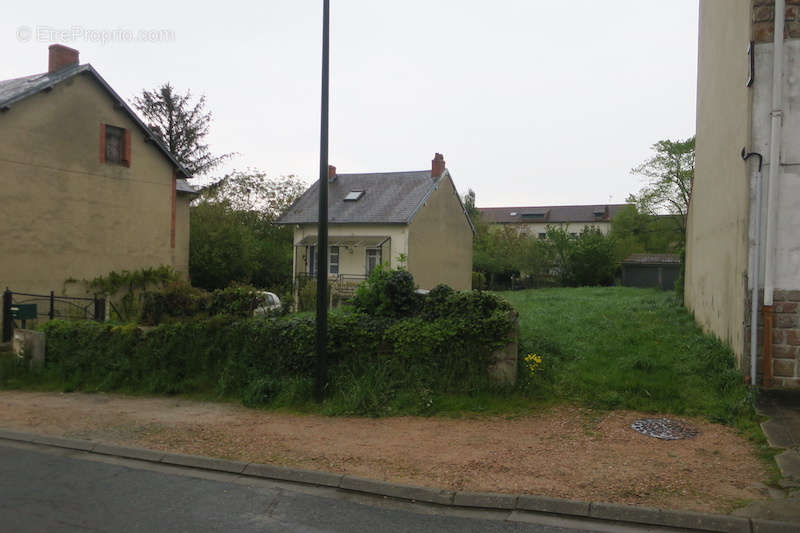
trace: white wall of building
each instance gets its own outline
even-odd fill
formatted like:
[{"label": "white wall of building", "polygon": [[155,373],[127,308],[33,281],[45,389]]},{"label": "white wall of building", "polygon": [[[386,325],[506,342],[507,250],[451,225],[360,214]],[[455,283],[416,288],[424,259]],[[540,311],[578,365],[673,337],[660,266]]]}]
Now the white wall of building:
[{"label": "white wall of building", "polygon": [[[784,106],[780,168],[778,186],[775,288],[789,290],[800,289],[800,40],[786,40],[784,46]],[[770,167],[769,154],[770,127],[772,100],[772,43],[756,44],[755,67],[755,82],[753,88],[752,144],[747,150],[761,153],[764,158],[762,176],[766,185]],[[768,190],[765,184],[762,199],[761,239],[762,247],[760,286],[763,286],[764,258],[763,249],[766,237],[766,209]],[[755,225],[755,185],[751,182],[750,245],[750,260],[751,270],[754,261]]]}]

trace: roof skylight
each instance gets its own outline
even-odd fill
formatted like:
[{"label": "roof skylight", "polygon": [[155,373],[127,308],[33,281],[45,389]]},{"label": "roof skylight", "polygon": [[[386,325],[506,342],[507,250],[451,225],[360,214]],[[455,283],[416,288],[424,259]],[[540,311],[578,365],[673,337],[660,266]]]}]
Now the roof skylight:
[{"label": "roof skylight", "polygon": [[352,191],[351,191],[345,196],[344,201],[356,201],[360,199],[364,194],[365,191],[361,190],[354,190]]}]

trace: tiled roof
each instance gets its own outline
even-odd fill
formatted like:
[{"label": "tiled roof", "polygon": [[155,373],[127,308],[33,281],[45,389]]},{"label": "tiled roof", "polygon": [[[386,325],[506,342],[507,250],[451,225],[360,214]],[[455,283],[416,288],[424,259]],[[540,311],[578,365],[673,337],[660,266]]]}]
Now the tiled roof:
[{"label": "tiled roof", "polygon": [[649,264],[680,264],[680,258],[678,254],[662,253],[638,253],[629,255],[622,263]]},{"label": "tiled roof", "polygon": [[50,89],[55,85],[82,73],[91,74],[108,92],[116,102],[140,127],[144,131],[148,141],[153,143],[173,164],[185,178],[192,178],[191,174],[178,162],[164,145],[155,137],[147,126],[138,116],[110,86],[90,64],[68,66],[52,73],[42,73],[24,77],[0,81],[0,111],[6,112],[13,107],[13,104],[28,97]]},{"label": "tiled roof", "polygon": [[[329,222],[337,224],[358,223],[408,224],[418,210],[444,178],[432,179],[430,170],[420,171],[352,174],[337,174],[334,180],[328,184],[328,200]],[[284,224],[299,224],[318,223],[318,193],[319,183],[317,180],[277,221]],[[356,201],[348,201],[344,198],[353,191],[365,191]]]},{"label": "tiled roof", "polygon": [[534,222],[555,223],[580,222],[595,222],[610,221],[618,212],[629,204],[602,204],[596,205],[552,206],[533,206],[478,208],[483,221],[491,223],[530,223]]}]

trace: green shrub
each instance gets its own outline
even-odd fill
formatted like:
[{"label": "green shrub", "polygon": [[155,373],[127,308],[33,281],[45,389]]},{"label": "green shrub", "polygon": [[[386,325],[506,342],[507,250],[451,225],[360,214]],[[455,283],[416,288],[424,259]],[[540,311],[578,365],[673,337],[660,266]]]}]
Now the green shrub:
[{"label": "green shrub", "polygon": [[353,306],[357,312],[394,318],[412,316],[418,312],[422,297],[416,293],[413,276],[405,269],[389,270],[379,265],[370,275],[368,279],[359,286],[353,299]]},{"label": "green shrub", "polygon": [[221,314],[239,317],[250,317],[255,309],[265,304],[265,296],[261,290],[255,287],[246,285],[235,285],[222,289],[218,289],[213,291],[210,296],[209,307],[209,314],[214,315]]},{"label": "green shrub", "polygon": [[[298,281],[298,311],[303,312],[314,312],[316,309],[316,301],[317,291],[316,278],[307,278]],[[330,281],[327,286],[327,301],[331,302],[332,287]]]},{"label": "green shrub", "polygon": [[429,292],[422,300],[421,314],[425,319],[449,318],[475,322],[477,327],[482,321],[492,317],[494,312],[499,312],[504,316],[514,312],[513,308],[503,299],[493,294],[475,291],[463,292],[457,292],[445,285],[439,285]]},{"label": "green shrub", "polygon": [[207,314],[211,302],[211,298],[209,293],[201,289],[194,288],[186,282],[177,281],[169,284],[159,291],[147,291],[142,294],[142,309],[140,322],[149,325],[158,325],[164,320],[193,317]]},{"label": "green shrub", "polygon": [[[211,292],[192,287],[184,282],[175,282],[166,286],[163,290],[145,292],[142,297],[143,302],[140,322],[149,326],[191,318],[205,318],[209,316],[220,315],[243,318],[251,316],[254,310],[265,303],[264,292],[255,287],[244,285],[236,285]],[[284,314],[286,306],[282,306],[281,311],[276,311],[275,315]]]},{"label": "green shrub", "polygon": [[487,287],[487,282],[485,273],[481,272],[473,271],[472,276],[471,288],[474,290],[485,290]]}]

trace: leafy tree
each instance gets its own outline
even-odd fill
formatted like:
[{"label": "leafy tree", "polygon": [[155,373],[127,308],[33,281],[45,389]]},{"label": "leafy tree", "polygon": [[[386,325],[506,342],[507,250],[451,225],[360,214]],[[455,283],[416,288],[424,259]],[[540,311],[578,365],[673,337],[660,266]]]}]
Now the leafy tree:
[{"label": "leafy tree", "polygon": [[570,286],[586,286],[609,285],[613,283],[618,264],[614,237],[605,236],[598,228],[586,225],[578,236],[572,236],[564,227],[548,226],[546,243],[551,249],[552,264],[558,275],[561,285]]},{"label": "leafy tree", "polygon": [[613,284],[617,266],[616,252],[614,239],[603,234],[598,228],[587,225],[575,240],[575,245],[572,251],[569,271],[570,275],[569,284],[579,286],[595,286],[600,285],[605,286]]},{"label": "leafy tree", "polygon": [[275,220],[304,192],[306,185],[293,175],[284,176],[277,178],[268,178],[265,172],[254,169],[248,169],[244,171],[234,171],[202,189],[201,194],[203,200],[214,202],[227,202],[233,210],[257,212],[268,220]]},{"label": "leafy tree", "polygon": [[255,252],[256,243],[251,228],[241,222],[241,217],[227,205],[223,203],[202,202],[191,207],[190,248],[190,275],[193,285],[208,290],[226,288],[231,282],[249,282],[256,265]]},{"label": "leafy tree", "polygon": [[675,220],[678,215],[652,215],[639,211],[635,205],[628,205],[619,211],[612,221],[611,226],[611,236],[615,239],[618,259],[623,259],[632,253],[662,253],[677,252],[683,240],[680,226]]},{"label": "leafy tree", "polygon": [[572,253],[575,246],[575,238],[562,226],[554,226],[548,225],[546,231],[546,241],[551,265],[557,274],[560,285],[570,285],[571,275],[571,267]]},{"label": "leafy tree", "polygon": [[476,206],[476,195],[473,189],[468,189],[468,193],[464,196],[463,201],[465,209],[469,218],[473,224],[474,227],[478,222],[480,214]]},{"label": "leafy tree", "polygon": [[656,155],[633,169],[632,173],[644,176],[647,184],[635,195],[631,195],[627,201],[635,202],[640,211],[651,215],[666,214],[674,215],[673,222],[680,231],[682,243],[685,238],[686,220],[691,195],[695,161],[695,136],[682,141],[662,140],[651,146]]},{"label": "leafy tree", "polygon": [[513,276],[518,276],[523,268],[523,251],[526,246],[525,242],[527,237],[511,227],[485,224],[478,224],[476,235],[473,245],[473,268],[477,271],[484,272],[488,280],[489,288],[495,288],[497,282],[508,281]]},{"label": "leafy tree", "polygon": [[190,252],[190,274],[194,285],[210,290],[227,287],[232,282],[248,283],[272,290],[287,290],[291,283],[292,271],[292,245],[293,233],[291,228],[275,224],[275,220],[284,209],[293,203],[302,192],[304,185],[292,175],[270,180],[262,171],[250,170],[243,172],[235,171],[203,190],[200,199],[191,209]]},{"label": "leafy tree", "polygon": [[205,96],[201,96],[197,101],[193,102],[191,92],[180,94],[176,92],[170,83],[166,83],[151,91],[143,90],[140,96],[134,97],[133,105],[143,117],[148,126],[176,159],[194,176],[205,174],[218,166],[233,155],[232,153],[215,155],[210,152],[207,144],[203,142],[208,133],[213,115],[205,110]]},{"label": "leafy tree", "polygon": [[473,245],[473,266],[475,271],[483,273],[490,289],[496,289],[510,284],[512,278],[526,278],[533,286],[539,286],[550,279],[551,262],[550,249],[546,242],[528,234],[519,231],[513,227],[501,225],[492,225],[479,221],[476,227],[476,235]]}]

